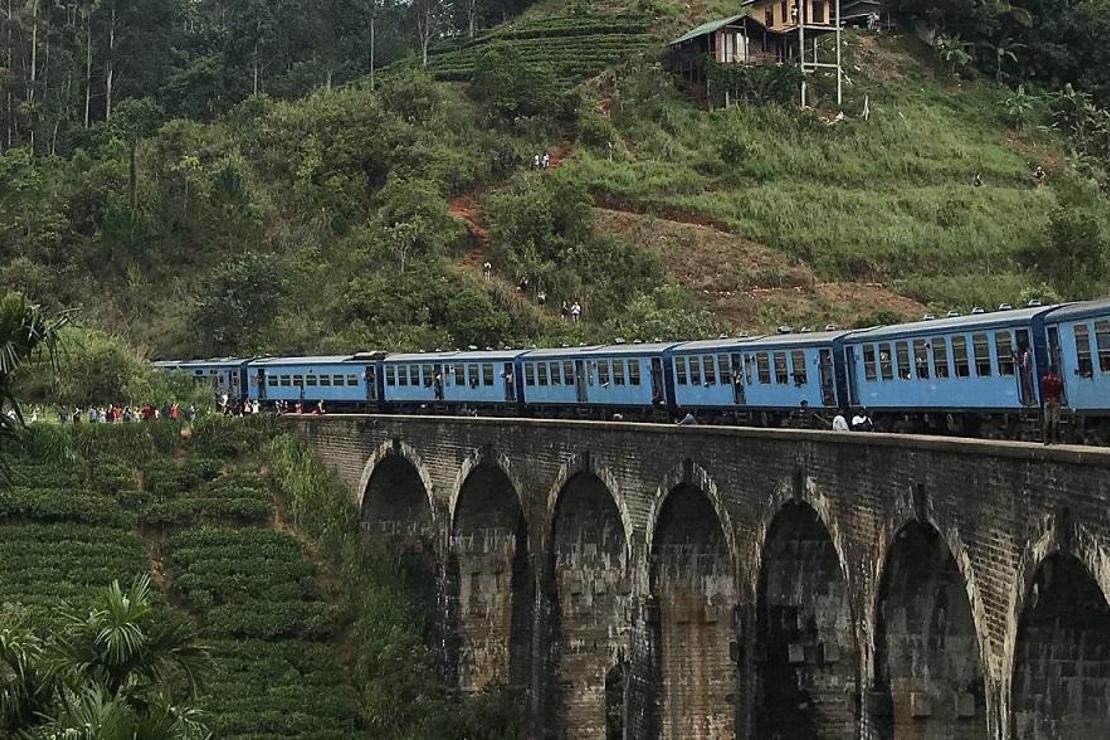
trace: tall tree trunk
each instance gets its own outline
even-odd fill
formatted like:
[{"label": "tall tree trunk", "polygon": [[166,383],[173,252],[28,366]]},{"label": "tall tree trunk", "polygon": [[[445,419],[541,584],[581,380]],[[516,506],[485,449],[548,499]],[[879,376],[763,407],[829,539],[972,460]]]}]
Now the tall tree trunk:
[{"label": "tall tree trunk", "polygon": [[30,57],[29,84],[27,94],[27,99],[30,104],[31,118],[29,125],[29,133],[31,151],[33,155],[35,151],[36,116],[34,107],[36,83],[37,85],[38,19],[39,4],[38,0],[33,0],[32,19],[32,33]]},{"label": "tall tree trunk", "polygon": [[114,57],[116,37],[116,26],[117,16],[116,9],[114,6],[111,10],[109,29],[109,41],[108,58],[106,62],[106,69],[105,92],[106,96],[105,107],[105,119],[110,121],[112,112],[113,96],[114,70]]},{"label": "tall tree trunk", "polygon": [[[6,58],[6,67],[11,74],[13,66],[12,37],[12,0],[8,0],[6,16],[7,21]],[[14,120],[13,97],[9,86],[6,97],[7,101],[6,111],[7,113],[7,147],[11,148],[13,144],[13,126]]]},{"label": "tall tree trunk", "polygon": [[91,91],[92,83],[92,66],[93,60],[91,23],[92,7],[90,6],[85,15],[86,27],[86,49],[85,72],[85,92],[84,115],[84,126],[87,130],[90,126]]},{"label": "tall tree trunk", "polygon": [[372,92],[375,88],[375,52],[376,30],[376,12],[372,12],[370,20],[370,68],[369,72],[370,82],[370,88]]},{"label": "tall tree trunk", "polygon": [[466,4],[468,21],[468,37],[473,38],[476,32],[478,4],[478,0],[466,0]]}]

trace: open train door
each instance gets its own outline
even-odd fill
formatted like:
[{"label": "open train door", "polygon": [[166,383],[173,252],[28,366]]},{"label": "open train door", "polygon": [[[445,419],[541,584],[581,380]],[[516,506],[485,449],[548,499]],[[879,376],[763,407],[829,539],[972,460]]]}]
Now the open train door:
[{"label": "open train door", "polygon": [[835,381],[833,369],[832,349],[819,349],[819,373],[822,404],[825,408],[830,408],[836,406],[835,389]]},{"label": "open train door", "polygon": [[664,387],[662,359],[654,356],[651,360],[651,394],[653,406],[664,406],[666,402]]},{"label": "open train door", "polygon": [[505,362],[503,365],[503,372],[505,400],[508,402],[516,402],[515,376],[512,362]]},{"label": "open train door", "polygon": [[742,356],[740,353],[732,353],[729,358],[732,379],[733,403],[737,406],[742,406],[746,403],[745,399],[744,376]]},{"label": "open train door", "polygon": [[574,382],[575,382],[576,398],[578,403],[583,404],[588,402],[587,384],[585,370],[585,362],[582,360],[574,360],[575,377]]},{"label": "open train door", "polygon": [[266,380],[265,371],[263,368],[259,368],[255,376],[255,382],[258,388],[258,398],[263,401],[266,397]]},{"label": "open train door", "polygon": [[376,371],[374,366],[367,366],[364,373],[364,377],[366,385],[366,397],[367,401],[373,402],[377,401]]},{"label": "open train door", "polygon": [[[1016,354],[1017,376],[1019,398],[1024,406],[1032,406],[1036,404],[1035,380],[1034,375],[1034,354],[1028,330],[1020,329],[1016,331],[1016,345],[1018,349]],[[1056,340],[1058,345],[1058,336]]]}]

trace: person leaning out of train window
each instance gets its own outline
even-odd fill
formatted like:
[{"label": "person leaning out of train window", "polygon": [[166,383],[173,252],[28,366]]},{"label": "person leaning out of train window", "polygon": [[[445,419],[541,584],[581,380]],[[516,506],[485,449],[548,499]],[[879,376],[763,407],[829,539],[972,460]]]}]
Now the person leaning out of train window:
[{"label": "person leaning out of train window", "polygon": [[841,409],[838,409],[836,414],[833,419],[832,424],[832,430],[839,432],[846,432],[850,431],[845,410]]},{"label": "person leaning out of train window", "polygon": [[860,407],[852,418],[851,427],[851,431],[862,432],[868,432],[873,430],[874,426],[872,421],[867,413],[866,409]]},{"label": "person leaning out of train window", "polygon": [[1042,425],[1042,440],[1045,445],[1060,443],[1060,432],[1059,428],[1062,400],[1063,382],[1057,371],[1056,367],[1052,364],[1041,380],[1041,391],[1043,402]]}]

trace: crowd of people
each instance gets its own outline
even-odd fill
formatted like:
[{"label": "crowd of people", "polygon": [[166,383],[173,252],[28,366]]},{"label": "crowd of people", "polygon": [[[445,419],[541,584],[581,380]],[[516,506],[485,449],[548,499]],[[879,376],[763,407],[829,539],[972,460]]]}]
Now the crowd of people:
[{"label": "crowd of people", "polygon": [[[239,417],[257,415],[263,412],[262,403],[257,399],[249,399],[245,397],[241,399],[231,397],[227,392],[218,394],[216,404],[218,412],[223,415]],[[292,402],[284,400],[274,400],[270,406],[270,411],[276,415],[299,414],[310,413],[316,415],[326,414],[324,400],[319,400],[315,403],[306,405],[304,401],[299,400]]]},{"label": "crowd of people", "polygon": [[[60,403],[57,408],[57,415],[60,423],[126,423],[140,421],[152,421],[161,419],[194,421],[200,411],[193,402],[183,409],[176,401],[159,406],[149,403],[138,405],[114,403],[102,406],[94,405],[83,409],[80,405],[68,406]],[[29,421],[38,421],[37,409]]]}]

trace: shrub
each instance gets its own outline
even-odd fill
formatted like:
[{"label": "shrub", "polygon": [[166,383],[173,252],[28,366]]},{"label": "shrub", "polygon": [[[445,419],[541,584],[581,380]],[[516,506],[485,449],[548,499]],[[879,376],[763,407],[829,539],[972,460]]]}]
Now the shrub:
[{"label": "shrub", "polygon": [[526,56],[513,46],[505,43],[497,43],[486,49],[479,57],[474,69],[472,92],[475,99],[483,103],[492,114],[506,119],[554,112],[559,93],[559,85],[553,72],[545,63]]}]

